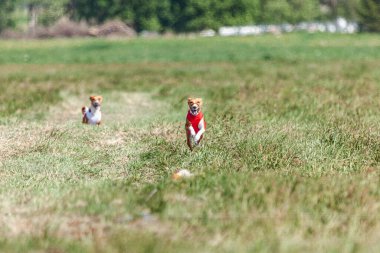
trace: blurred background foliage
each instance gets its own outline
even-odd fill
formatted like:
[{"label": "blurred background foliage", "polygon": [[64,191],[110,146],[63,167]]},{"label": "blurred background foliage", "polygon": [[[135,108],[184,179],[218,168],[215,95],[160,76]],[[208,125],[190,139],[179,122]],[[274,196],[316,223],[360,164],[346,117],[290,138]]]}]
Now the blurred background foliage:
[{"label": "blurred background foliage", "polygon": [[148,0],[57,0],[53,1],[45,0],[0,0],[0,30],[9,27],[21,27],[23,23],[25,27],[38,25],[49,26],[64,16],[76,21],[84,20],[91,24],[99,24],[111,19],[119,19],[130,25],[139,32],[143,30],[161,32],[182,32],[199,31],[205,29],[217,29],[222,26],[231,25],[236,25],[282,23],[294,23],[306,21],[330,20],[339,16],[359,22],[364,31],[380,31],[380,0]]},{"label": "blurred background foliage", "polygon": [[0,30],[4,29],[6,27],[12,26],[14,25],[12,17],[8,14],[14,10],[14,5],[13,1],[5,0],[0,0]]}]

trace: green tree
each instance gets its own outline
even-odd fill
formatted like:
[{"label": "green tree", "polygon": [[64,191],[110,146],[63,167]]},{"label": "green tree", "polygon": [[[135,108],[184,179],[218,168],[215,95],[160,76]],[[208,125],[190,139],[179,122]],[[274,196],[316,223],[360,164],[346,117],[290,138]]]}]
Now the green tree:
[{"label": "green tree", "polygon": [[174,1],[171,2],[172,9],[174,16],[174,21],[173,26],[174,30],[179,31],[189,31],[200,30],[205,28],[215,26],[211,23],[213,22],[212,13],[210,9],[210,1],[204,0],[180,0]]},{"label": "green tree", "polygon": [[[134,26],[137,31],[146,30],[162,31],[167,30],[173,30],[179,32],[198,31],[207,28],[211,28],[216,29],[224,25],[240,25],[258,23],[281,23],[283,22],[294,23],[319,19],[324,15],[329,18],[341,15],[348,17],[355,17],[355,5],[359,0],[248,0],[152,0],[148,1],[144,0],[71,0],[68,9],[71,16],[76,19],[85,19],[90,22],[97,23],[101,23],[108,19],[118,18]],[[320,4],[326,6],[330,10],[327,14],[322,14]]]},{"label": "green tree", "polygon": [[283,23],[281,22],[295,23],[303,21],[309,21],[317,19],[320,15],[320,7],[318,1],[302,0],[260,0],[260,14],[259,21],[265,23]]},{"label": "green tree", "polygon": [[320,0],[320,4],[326,6],[328,8],[328,12],[326,13],[325,14],[326,18],[330,19],[333,18],[337,18],[338,14],[338,8],[339,0]]},{"label": "green tree", "polygon": [[173,26],[176,31],[196,31],[208,28],[212,28],[216,29],[221,26],[226,25],[240,25],[254,23],[258,15],[259,7],[259,0],[172,0],[172,9],[175,20]]},{"label": "green tree", "polygon": [[69,3],[69,11],[72,17],[76,19],[84,19],[92,23],[100,23],[106,21],[107,19],[119,16],[123,16],[125,18],[132,18],[133,13],[125,10],[132,9],[131,1],[121,0],[71,0]]},{"label": "green tree", "polygon": [[98,23],[113,18],[119,18],[132,24],[137,31],[146,30],[160,31],[169,30],[174,30],[180,32],[201,30],[207,28],[217,28],[223,25],[233,25],[253,23],[258,15],[259,0],[152,0],[148,1],[144,0],[70,0],[71,16],[77,19],[85,19],[91,22]]},{"label": "green tree", "polygon": [[251,24],[256,22],[259,16],[260,4],[260,0],[229,0],[219,1],[215,0],[211,2],[214,4],[211,7],[213,11],[213,17],[219,26],[222,25],[238,25]]},{"label": "green tree", "polygon": [[325,7],[327,7],[328,11],[324,16],[328,19],[336,18],[340,16],[350,19],[356,19],[357,17],[357,9],[359,5],[360,0],[320,0],[320,4]]},{"label": "green tree", "polygon": [[47,0],[19,0],[15,2],[20,6],[26,6],[28,11],[29,28],[33,29],[37,24],[45,25],[49,25],[53,23],[61,17],[65,15],[66,7],[68,0],[53,0],[55,1]]},{"label": "green tree", "polygon": [[172,20],[170,6],[170,0],[152,0],[148,1],[144,0],[71,0],[69,6],[69,12],[74,19],[84,19],[92,23],[101,23],[109,19],[117,18],[123,21],[132,24],[138,32],[142,30],[161,31],[165,27],[172,25]]},{"label": "green tree", "polygon": [[0,0],[0,31],[7,27],[9,27],[13,25],[14,23],[12,19],[11,13],[13,12],[14,8],[14,1],[12,0]]},{"label": "green tree", "polygon": [[338,2],[337,12],[338,16],[340,16],[353,20],[357,20],[358,16],[358,15],[357,11],[360,4],[360,0],[342,0]]},{"label": "green tree", "polygon": [[134,15],[133,22],[134,26],[137,31],[147,30],[152,31],[162,31],[171,27],[173,20],[171,12],[171,5],[170,0],[152,0],[148,1],[142,0],[132,0],[132,7]]},{"label": "green tree", "polygon": [[56,0],[52,1],[45,1],[45,3],[40,7],[42,7],[38,22],[39,23],[43,25],[49,25],[55,22],[60,18],[64,16],[66,12],[66,7],[68,3],[68,0]]},{"label": "green tree", "polygon": [[380,32],[380,0],[362,0],[361,3],[359,10],[360,23],[362,28],[364,31],[375,32]]}]

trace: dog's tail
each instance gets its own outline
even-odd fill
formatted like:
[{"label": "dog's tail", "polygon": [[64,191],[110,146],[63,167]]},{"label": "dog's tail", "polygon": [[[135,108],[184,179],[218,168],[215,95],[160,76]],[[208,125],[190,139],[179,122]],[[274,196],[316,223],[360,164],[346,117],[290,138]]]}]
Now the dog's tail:
[{"label": "dog's tail", "polygon": [[81,111],[82,109],[82,114],[85,115],[87,111],[87,108],[85,107],[86,106],[82,107]]}]

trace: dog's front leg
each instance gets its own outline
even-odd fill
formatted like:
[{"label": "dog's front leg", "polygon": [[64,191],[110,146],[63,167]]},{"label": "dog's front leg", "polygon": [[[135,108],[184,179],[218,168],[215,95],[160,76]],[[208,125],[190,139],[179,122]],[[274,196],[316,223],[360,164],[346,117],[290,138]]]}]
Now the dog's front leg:
[{"label": "dog's front leg", "polygon": [[187,135],[187,144],[190,150],[193,151],[193,141],[191,140],[191,136]]},{"label": "dog's front leg", "polygon": [[198,133],[195,135],[194,140],[195,144],[198,145],[205,131],[204,122],[203,118],[199,123],[198,127],[199,129]]},{"label": "dog's front leg", "polygon": [[187,122],[186,126],[188,133],[188,135],[191,135],[189,136],[193,141],[195,138],[196,134],[194,129],[190,122]]},{"label": "dog's front leg", "polygon": [[186,125],[185,129],[186,127],[187,140],[187,144],[192,152],[193,149],[194,141],[196,134],[194,129],[189,121],[187,119],[186,124]]},{"label": "dog's front leg", "polygon": [[196,139],[195,141],[196,137],[196,134],[194,129],[191,125],[189,128],[190,136],[189,135],[192,146],[195,145],[196,145]]}]

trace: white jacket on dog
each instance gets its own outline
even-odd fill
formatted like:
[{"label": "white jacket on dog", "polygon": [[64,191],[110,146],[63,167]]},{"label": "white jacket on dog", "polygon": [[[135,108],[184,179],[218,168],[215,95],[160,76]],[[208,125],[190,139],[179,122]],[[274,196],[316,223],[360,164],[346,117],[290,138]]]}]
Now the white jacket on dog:
[{"label": "white jacket on dog", "polygon": [[99,107],[95,109],[94,107],[90,107],[90,108],[85,107],[85,116],[87,119],[87,123],[93,125],[99,124],[101,121],[101,112]]},{"label": "white jacket on dog", "polygon": [[101,104],[103,99],[102,96],[90,96],[91,105],[90,108],[84,106],[83,108],[82,106],[82,115],[83,113],[82,123],[94,125],[100,125],[101,123],[102,116],[101,113]]}]

